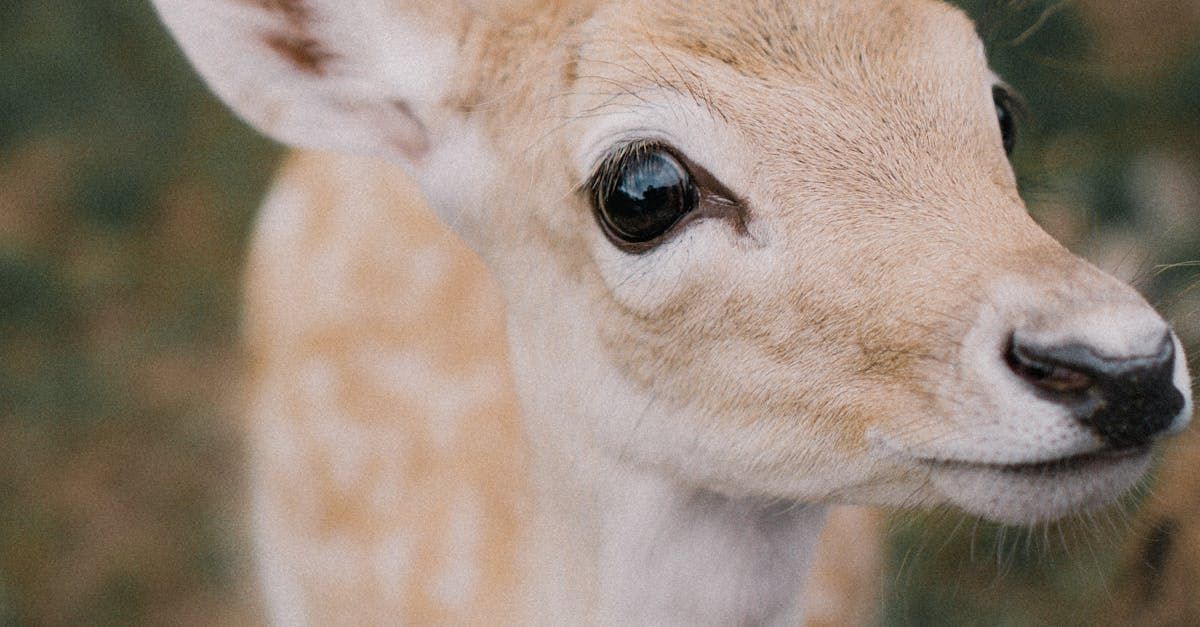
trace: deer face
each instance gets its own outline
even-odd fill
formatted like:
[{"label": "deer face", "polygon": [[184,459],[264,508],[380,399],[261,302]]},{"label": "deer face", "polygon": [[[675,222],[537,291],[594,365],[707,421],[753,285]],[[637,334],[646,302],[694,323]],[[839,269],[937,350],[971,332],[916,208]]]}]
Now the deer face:
[{"label": "deer face", "polygon": [[[516,370],[537,373],[525,394],[546,404],[545,416],[583,415],[591,442],[624,458],[728,489],[800,498],[874,499],[886,485],[887,500],[946,499],[992,517],[1026,522],[1105,502],[1141,476],[1149,442],[1187,422],[1187,377],[1168,327],[1133,291],[1064,251],[1031,221],[1017,193],[996,103],[998,85],[971,25],[957,12],[933,3],[770,4],[740,11],[701,6],[602,9],[582,31],[575,80],[554,119],[565,119],[553,158],[537,165],[538,173],[564,162],[569,188],[537,208],[536,230],[510,240],[568,243],[542,249],[534,271],[501,274],[514,302],[539,303],[532,311],[514,305],[516,346],[537,346]],[[549,302],[559,303],[558,324],[545,322]],[[1119,405],[1129,411],[1109,416],[1104,408]]]},{"label": "deer face", "polygon": [[[160,0],[165,15],[219,91],[255,123],[287,141],[378,152],[408,167],[440,211],[487,259],[508,295],[514,367],[535,444],[543,449],[584,450],[725,492],[795,499],[903,504],[949,502],[997,519],[1024,523],[1106,503],[1141,477],[1151,442],[1185,426],[1192,406],[1182,350],[1167,326],[1135,292],[1068,253],[1037,227],[1024,211],[1005,152],[1007,123],[980,43],[963,15],[936,2],[888,0],[785,2],[630,2],[491,8],[389,9],[387,3],[271,2],[226,11],[230,20],[245,13],[234,40],[262,53],[297,86],[272,101],[246,91],[256,82],[223,78],[244,70],[204,58],[206,42],[187,30],[205,12]],[[283,24],[292,40],[268,36]]]}]

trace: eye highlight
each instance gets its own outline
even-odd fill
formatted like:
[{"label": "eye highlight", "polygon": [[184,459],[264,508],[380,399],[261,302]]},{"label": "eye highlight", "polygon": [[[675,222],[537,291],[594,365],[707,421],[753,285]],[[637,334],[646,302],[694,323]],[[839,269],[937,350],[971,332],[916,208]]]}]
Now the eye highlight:
[{"label": "eye highlight", "polygon": [[671,151],[662,146],[641,144],[626,147],[618,151],[603,164],[592,185],[592,195],[596,216],[607,236],[618,247],[644,249],[649,248],[668,233],[673,227],[697,208],[700,198],[700,193],[690,171]]}]

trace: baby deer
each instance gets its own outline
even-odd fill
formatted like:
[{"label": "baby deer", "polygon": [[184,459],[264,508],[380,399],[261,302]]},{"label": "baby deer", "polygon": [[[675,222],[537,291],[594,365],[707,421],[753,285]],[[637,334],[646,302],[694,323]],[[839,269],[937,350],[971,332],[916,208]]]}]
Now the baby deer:
[{"label": "baby deer", "polygon": [[1008,91],[989,70],[982,45],[964,14],[934,0],[155,0],[163,18],[214,91],[256,127],[290,145],[381,157],[409,174],[439,217],[479,255],[499,287],[404,201],[415,193],[386,166],[352,157],[306,154],[292,159],[266,206],[248,279],[255,524],[265,592],[276,623],[460,622],[692,624],[798,623],[804,618],[806,580],[829,504],[950,505],[1003,522],[1030,523],[1105,505],[1142,477],[1154,442],[1185,427],[1192,405],[1182,348],[1166,323],[1131,289],[1068,253],[1029,219],[1006,156],[1015,138]]}]

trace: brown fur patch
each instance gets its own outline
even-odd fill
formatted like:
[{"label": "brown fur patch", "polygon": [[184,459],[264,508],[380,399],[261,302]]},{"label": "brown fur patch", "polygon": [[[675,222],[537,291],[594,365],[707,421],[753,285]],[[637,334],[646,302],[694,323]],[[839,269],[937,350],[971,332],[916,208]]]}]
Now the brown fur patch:
[{"label": "brown fur patch", "polygon": [[327,64],[337,58],[336,54],[326,49],[322,43],[309,35],[302,34],[274,33],[264,37],[264,43],[275,52],[285,59],[301,72],[316,76],[322,76],[326,74]]},{"label": "brown fur patch", "polygon": [[303,0],[243,0],[251,5],[281,18],[284,22],[280,31],[265,36],[263,40],[269,48],[282,57],[303,73],[316,76],[325,76],[327,63],[338,57],[312,34],[310,27],[313,21],[313,9]]}]

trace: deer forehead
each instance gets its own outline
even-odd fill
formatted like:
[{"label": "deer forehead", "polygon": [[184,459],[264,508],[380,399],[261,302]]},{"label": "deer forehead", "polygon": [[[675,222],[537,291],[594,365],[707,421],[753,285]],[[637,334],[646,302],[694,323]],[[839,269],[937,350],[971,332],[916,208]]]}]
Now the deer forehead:
[{"label": "deer forehead", "polygon": [[866,61],[893,70],[936,59],[941,70],[957,56],[972,64],[983,57],[971,21],[961,12],[937,0],[809,0],[805,2],[702,0],[696,2],[675,0],[664,2],[615,3],[601,7],[594,16],[607,40],[633,33],[698,57],[717,60],[749,76],[766,77],[803,75],[853,83]]},{"label": "deer forehead", "polygon": [[[991,81],[981,44],[965,15],[935,2],[740,3],[734,8],[711,2],[685,3],[603,7],[581,30],[571,112],[591,128],[606,123],[613,113],[626,118],[631,132],[709,124],[708,116],[735,128],[763,159],[775,155],[794,160],[805,153],[827,158],[830,151],[846,155],[884,139],[908,143],[921,141],[929,156],[974,144],[992,148],[995,122],[990,107]],[[870,158],[905,152],[890,144]],[[708,110],[697,116],[695,107],[678,105],[689,100]]]},{"label": "deer forehead", "polygon": [[550,119],[571,157],[573,184],[581,185],[614,146],[633,140],[658,140],[674,146],[760,209],[787,207],[801,201],[835,209],[837,204],[894,208],[923,204],[945,211],[1007,203],[1019,207],[1012,173],[998,142],[990,92],[993,81],[973,26],[962,14],[939,3],[867,2],[820,6],[798,3],[757,2],[730,8],[659,2],[653,7],[603,7],[580,29],[566,98],[551,101],[567,110],[556,115],[533,114],[534,125]]},{"label": "deer forehead", "polygon": [[[899,252],[897,245],[927,246],[930,241],[903,238],[928,227],[931,216],[951,224],[965,242],[988,237],[970,234],[1000,220],[1028,227],[1009,166],[999,144],[990,92],[995,78],[987,67],[980,42],[966,16],[938,2],[866,2],[842,3],[742,3],[735,9],[679,3],[602,8],[582,27],[568,114],[574,124],[562,126],[571,157],[575,185],[586,179],[613,146],[632,140],[654,139],[674,146],[748,200],[752,208],[751,237],[742,247],[772,242],[766,226],[773,219],[783,241],[819,248],[821,242],[857,241],[853,253],[874,250],[881,264],[867,264],[875,275]],[[619,299],[657,313],[672,304],[676,292],[689,292],[685,274],[707,279],[745,277],[748,267],[729,265],[732,242],[721,239],[713,225],[698,225],[676,245],[688,247],[686,253],[633,260],[593,236],[589,246],[566,247],[561,252],[581,258],[588,250]],[[560,230],[561,238],[590,225],[573,220]],[[768,256],[742,257],[766,270],[775,262]],[[808,219],[813,208],[821,209],[821,219]]]}]

